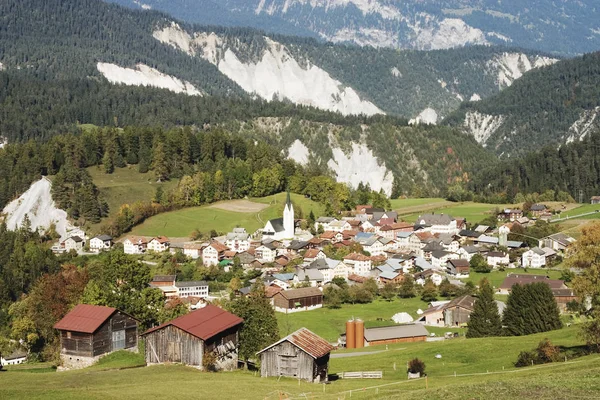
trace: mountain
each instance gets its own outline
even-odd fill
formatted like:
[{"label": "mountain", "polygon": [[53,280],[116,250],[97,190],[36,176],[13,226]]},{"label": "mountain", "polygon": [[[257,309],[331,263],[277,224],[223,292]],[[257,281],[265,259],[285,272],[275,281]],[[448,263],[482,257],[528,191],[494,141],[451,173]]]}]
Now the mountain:
[{"label": "mountain", "polygon": [[548,145],[556,147],[572,142],[581,140],[600,128],[600,51],[561,62],[530,72],[517,81],[510,87],[496,95],[482,101],[465,103],[444,122],[450,125],[459,127],[476,138],[479,143],[498,154],[507,157],[518,156]]},{"label": "mountain", "polygon": [[600,7],[595,0],[540,0],[518,1],[483,0],[421,0],[417,2],[393,0],[166,0],[112,0],[124,5],[139,8],[165,11],[178,18],[195,23],[262,28],[267,32],[320,37],[325,41],[382,47],[425,50],[450,48],[478,44],[494,44],[509,45],[564,55],[575,55],[600,49]]}]

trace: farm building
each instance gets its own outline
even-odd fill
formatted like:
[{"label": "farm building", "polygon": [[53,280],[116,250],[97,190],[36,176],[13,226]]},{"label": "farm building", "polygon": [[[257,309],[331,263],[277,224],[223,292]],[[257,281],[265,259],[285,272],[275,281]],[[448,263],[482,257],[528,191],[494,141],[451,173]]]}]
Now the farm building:
[{"label": "farm building", "polygon": [[231,370],[237,367],[238,357],[239,331],[243,322],[241,318],[213,305],[209,305],[151,329],[142,334],[145,340],[145,361],[150,364],[163,363],[181,363],[203,369],[203,358],[206,353],[214,352],[217,356],[215,368],[221,370]]},{"label": "farm building", "polygon": [[60,338],[61,358],[64,366],[68,368],[82,368],[91,365],[104,355],[117,350],[126,349],[137,349],[138,321],[132,317],[112,307],[79,304],[53,327],[60,331]]},{"label": "farm building", "polygon": [[323,307],[323,294],[320,289],[313,287],[309,287],[307,288],[292,289],[279,292],[273,296],[273,303],[275,311],[287,313],[310,310]]},{"label": "farm building", "polygon": [[327,380],[330,353],[333,348],[327,341],[305,328],[301,328],[295,332],[285,337],[257,353],[261,359],[261,376],[265,377],[280,376],[291,377],[312,382],[321,382]]},{"label": "farm building", "polygon": [[397,325],[384,327],[368,328],[364,330],[364,336],[365,346],[399,343],[414,342],[426,341],[427,337],[429,333],[423,325],[419,324],[407,324],[403,325]]}]

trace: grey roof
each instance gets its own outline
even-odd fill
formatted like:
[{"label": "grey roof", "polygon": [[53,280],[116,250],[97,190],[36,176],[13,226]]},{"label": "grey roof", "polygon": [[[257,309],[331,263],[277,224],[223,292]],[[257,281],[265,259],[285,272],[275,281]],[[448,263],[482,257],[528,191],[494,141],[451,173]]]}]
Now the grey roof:
[{"label": "grey roof", "polygon": [[523,242],[519,241],[509,241],[511,240],[507,241],[507,247],[512,248],[519,248],[523,246]]},{"label": "grey roof", "polygon": [[433,252],[432,253],[432,258],[438,258],[438,259],[450,254],[452,254],[452,253],[445,251],[435,251]]},{"label": "grey roof", "polygon": [[241,252],[243,253],[239,253],[235,256],[238,257],[240,260],[241,264],[249,264],[256,259],[256,258],[247,252]]},{"label": "grey roof", "polygon": [[67,238],[67,240],[70,239],[74,240],[76,242],[81,242],[84,240],[81,237],[77,236],[72,236],[69,238]]},{"label": "grey roof", "polygon": [[234,232],[227,233],[226,238],[226,240],[247,240],[249,236],[249,234],[242,228],[236,228],[232,231]]},{"label": "grey roof", "polygon": [[429,336],[429,333],[425,327],[421,324],[409,324],[407,325],[400,325],[375,328],[366,328],[364,334],[365,340],[369,342],[374,341],[388,340],[402,338]]},{"label": "grey roof", "polygon": [[27,357],[27,352],[22,350],[14,350],[10,355],[4,356],[2,357],[7,361],[16,359],[20,358],[24,358]]},{"label": "grey roof", "polygon": [[107,235],[98,235],[100,236],[96,236],[95,238],[100,240],[104,242],[107,241],[111,241],[114,239],[111,236]]},{"label": "grey roof", "polygon": [[433,268],[433,266],[427,261],[423,258],[421,257],[417,257],[414,262],[415,267],[425,270]]},{"label": "grey roof", "polygon": [[302,249],[307,246],[308,246],[309,242],[308,241],[296,240],[292,240],[287,248],[291,250],[298,250]]},{"label": "grey roof", "polygon": [[283,218],[277,218],[269,221],[275,232],[282,232],[284,231]]},{"label": "grey roof", "polygon": [[381,277],[385,279],[394,279],[400,274],[399,272],[391,271],[384,271],[380,273],[379,277]]},{"label": "grey roof", "polygon": [[293,279],[295,275],[294,273],[281,273],[277,274],[273,274],[273,278],[280,279],[278,280],[284,281],[288,281]]},{"label": "grey roof", "polygon": [[272,242],[271,240],[270,242],[266,242],[261,245],[271,250],[275,250],[277,248]]},{"label": "grey roof", "polygon": [[461,230],[458,234],[459,236],[464,237],[476,238],[480,236],[482,232],[478,232],[473,230]]},{"label": "grey roof", "polygon": [[384,264],[388,266],[394,270],[402,269],[403,267],[403,265],[402,264],[406,261],[403,259],[394,258],[390,258],[386,260],[386,264]]},{"label": "grey roof", "polygon": [[575,239],[563,233],[557,233],[547,237],[547,239],[550,239],[557,242],[562,245],[566,247],[570,245],[572,243],[576,241]]},{"label": "grey roof", "polygon": [[470,245],[468,246],[464,246],[461,248],[469,254],[474,254],[479,253],[482,249],[477,246],[474,246]]},{"label": "grey roof", "polygon": [[507,256],[507,254],[503,252],[496,251],[492,251],[487,254],[488,257],[495,257],[502,258],[506,256]]},{"label": "grey roof", "polygon": [[416,223],[423,225],[423,224],[430,225],[448,225],[455,219],[451,216],[446,214],[424,214],[419,216]]},{"label": "grey roof", "polygon": [[540,248],[538,247],[534,247],[536,248],[531,249],[531,251],[539,255],[544,255],[545,257],[546,253],[546,252]]},{"label": "grey roof", "polygon": [[396,270],[391,266],[387,264],[383,264],[378,266],[375,268],[382,272],[392,272]]},{"label": "grey roof", "polygon": [[189,287],[204,286],[208,286],[208,283],[205,281],[186,281],[182,282],[175,282],[175,287]]},{"label": "grey roof", "polygon": [[310,280],[321,281],[325,280],[323,274],[317,269],[309,268],[305,269],[299,268],[298,267],[296,275],[301,282],[306,280],[306,276]]},{"label": "grey roof", "polygon": [[469,267],[470,265],[469,261],[464,259],[451,259],[453,260],[448,260],[448,263],[455,267]]},{"label": "grey roof", "polygon": [[491,228],[489,227],[491,226],[483,225],[479,225],[475,228],[475,232],[484,233]]},{"label": "grey roof", "polygon": [[543,211],[547,209],[547,207],[545,205],[541,204],[535,204],[530,207],[531,212],[532,211]]},{"label": "grey roof", "polygon": [[413,232],[407,232],[401,231],[396,234],[396,237],[399,238],[404,239],[409,237],[415,233]]},{"label": "grey roof", "polygon": [[499,238],[485,235],[481,235],[477,240],[478,242],[490,244],[498,244],[499,242]]},{"label": "grey roof", "polygon": [[332,217],[320,217],[315,221],[318,223],[329,223],[337,219],[334,218]]},{"label": "grey roof", "polygon": [[429,243],[424,246],[422,250],[425,252],[433,252],[444,251],[445,249],[443,245],[436,241],[430,241]]},{"label": "grey roof", "polygon": [[171,281],[175,281],[176,277],[176,275],[155,275],[152,280],[152,282],[160,282]]}]

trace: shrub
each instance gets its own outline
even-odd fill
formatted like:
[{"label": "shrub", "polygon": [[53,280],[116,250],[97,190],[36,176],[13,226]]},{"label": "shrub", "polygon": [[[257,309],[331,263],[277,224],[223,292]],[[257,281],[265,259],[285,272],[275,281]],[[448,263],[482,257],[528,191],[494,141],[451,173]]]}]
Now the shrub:
[{"label": "shrub", "polygon": [[514,363],[515,367],[523,367],[530,366],[534,364],[536,360],[536,355],[534,352],[530,351],[524,351],[520,352],[516,362]]},{"label": "shrub", "polygon": [[215,353],[216,352],[205,352],[202,359],[202,365],[205,371],[212,372],[216,372],[217,368],[216,364],[217,362],[217,357]]},{"label": "shrub", "polygon": [[549,339],[546,338],[538,344],[537,350],[537,361],[540,363],[547,363],[554,362],[558,360],[560,354],[560,350],[558,346],[554,346]]},{"label": "shrub", "polygon": [[425,363],[421,360],[417,358],[413,358],[415,359],[410,360],[408,364],[408,372],[414,374],[418,373],[422,376],[424,375],[425,371]]}]

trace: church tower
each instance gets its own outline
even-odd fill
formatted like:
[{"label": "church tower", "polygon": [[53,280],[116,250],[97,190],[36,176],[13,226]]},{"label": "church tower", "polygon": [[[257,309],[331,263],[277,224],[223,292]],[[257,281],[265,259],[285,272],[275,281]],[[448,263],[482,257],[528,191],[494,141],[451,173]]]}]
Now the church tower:
[{"label": "church tower", "polygon": [[506,247],[507,245],[508,234],[510,233],[510,229],[505,225],[504,225],[499,228],[499,245],[502,246]]},{"label": "church tower", "polygon": [[285,239],[293,239],[295,232],[294,211],[293,206],[291,201],[289,189],[288,188],[286,202],[283,214],[283,225],[285,233]]}]

